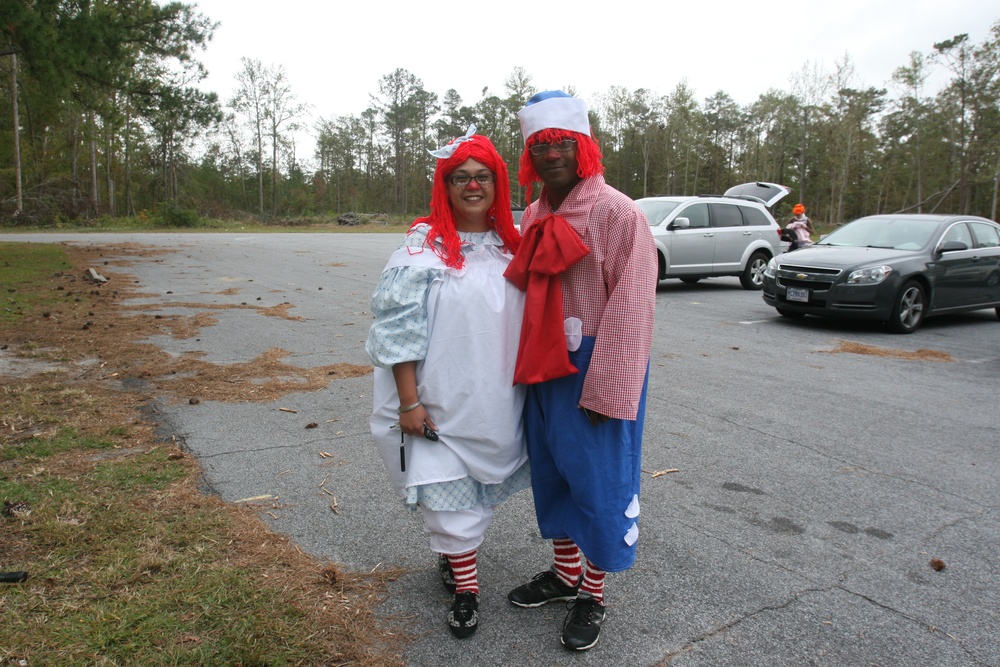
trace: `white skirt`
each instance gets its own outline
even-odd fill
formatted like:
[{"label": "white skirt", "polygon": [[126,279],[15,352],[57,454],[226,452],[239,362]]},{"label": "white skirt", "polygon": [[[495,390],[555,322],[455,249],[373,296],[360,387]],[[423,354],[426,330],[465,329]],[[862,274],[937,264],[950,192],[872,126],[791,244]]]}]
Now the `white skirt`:
[{"label": "white skirt", "polygon": [[465,255],[465,266],[458,271],[448,268],[429,250],[412,256],[405,247],[396,251],[389,262],[388,267],[411,264],[438,265],[444,269],[430,287],[428,298],[429,340],[427,357],[416,365],[418,397],[439,429],[439,442],[406,435],[404,444],[405,471],[401,469],[401,432],[398,426],[399,399],[391,369],[374,369],[374,408],[369,425],[394,490],[404,499],[411,487],[451,481],[467,477],[488,485],[501,483],[527,461],[521,422],[525,388],[513,385],[513,372],[519,341],[525,295],[502,276],[511,259],[494,246],[484,245]]}]

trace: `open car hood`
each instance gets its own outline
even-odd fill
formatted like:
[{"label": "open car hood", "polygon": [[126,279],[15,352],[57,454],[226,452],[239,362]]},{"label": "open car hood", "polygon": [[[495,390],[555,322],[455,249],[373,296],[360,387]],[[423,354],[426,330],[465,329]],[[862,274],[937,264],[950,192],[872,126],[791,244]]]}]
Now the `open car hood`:
[{"label": "open car hood", "polygon": [[751,182],[732,187],[725,192],[725,196],[735,196],[752,197],[762,202],[766,207],[770,208],[790,193],[790,188],[779,184],[764,182]]}]

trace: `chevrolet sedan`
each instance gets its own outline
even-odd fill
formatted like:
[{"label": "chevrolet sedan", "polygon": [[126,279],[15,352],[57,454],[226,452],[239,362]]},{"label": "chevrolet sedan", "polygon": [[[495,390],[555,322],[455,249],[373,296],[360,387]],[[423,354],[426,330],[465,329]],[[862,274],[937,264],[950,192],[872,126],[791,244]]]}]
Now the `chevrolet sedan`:
[{"label": "chevrolet sedan", "polygon": [[889,330],[896,333],[913,333],[928,316],[990,308],[1000,317],[1000,225],[988,219],[972,216],[910,214],[867,216],[845,225],[813,245],[772,258],[764,273],[763,299],[783,316],[793,318],[812,315],[834,318],[863,319],[884,322]]}]

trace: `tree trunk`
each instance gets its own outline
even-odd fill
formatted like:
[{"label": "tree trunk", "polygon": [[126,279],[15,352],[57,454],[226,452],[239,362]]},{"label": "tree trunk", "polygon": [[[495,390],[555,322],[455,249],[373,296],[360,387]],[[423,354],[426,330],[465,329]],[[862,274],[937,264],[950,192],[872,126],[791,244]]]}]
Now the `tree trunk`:
[{"label": "tree trunk", "polygon": [[98,215],[100,206],[98,184],[97,153],[97,144],[95,136],[96,130],[95,116],[93,112],[88,113],[89,127],[90,179],[91,183],[90,202],[91,211],[94,216]]},{"label": "tree trunk", "polygon": [[108,215],[112,216],[116,216],[116,207],[114,191],[114,180],[112,160],[113,158],[113,139],[110,131],[106,130],[105,145],[105,188],[108,194]]},{"label": "tree trunk", "polygon": [[17,61],[16,54],[11,54],[11,87],[12,107],[13,129],[13,142],[15,169],[15,179],[16,201],[15,216],[19,215],[23,209],[21,165],[18,103],[17,90]]},{"label": "tree trunk", "polygon": [[276,129],[272,133],[271,137],[272,147],[272,159],[271,182],[271,214],[273,218],[277,218],[276,199],[277,177],[278,173],[277,156],[277,134]]},{"label": "tree trunk", "polygon": [[917,212],[919,214],[923,213],[922,207],[923,199],[923,177],[922,154],[922,143],[921,128],[918,123],[915,134],[916,140],[915,163],[916,161],[916,179],[917,199],[918,203]]},{"label": "tree trunk", "polygon": [[135,210],[131,192],[131,122],[132,118],[131,105],[131,99],[126,107],[124,146],[124,172],[123,176],[124,180],[125,216],[135,216]]},{"label": "tree trunk", "polygon": [[82,194],[82,189],[79,174],[80,146],[80,138],[78,132],[79,128],[80,118],[78,114],[74,114],[70,138],[72,147],[71,158],[71,170],[73,187],[72,198],[72,213],[75,217],[79,212],[80,203],[79,199]]},{"label": "tree trunk", "polygon": [[642,196],[644,197],[648,196],[648,177],[650,168],[651,154],[651,149],[650,142],[647,137],[642,143],[642,161],[643,165],[642,178]]},{"label": "tree trunk", "polygon": [[263,175],[263,148],[262,131],[258,120],[257,133],[257,161],[258,183],[258,203],[259,213],[262,217],[264,213],[264,193],[263,186],[264,182]]},{"label": "tree trunk", "polygon": [[803,118],[800,148],[799,173],[799,189],[798,202],[805,202],[807,197],[806,187],[807,167],[808,138],[809,126],[809,110],[807,106],[802,106]]},{"label": "tree trunk", "polygon": [[171,199],[176,204],[179,200],[179,190],[177,170],[177,163],[175,146],[172,140],[169,145],[169,157],[171,193]]},{"label": "tree trunk", "polygon": [[998,156],[997,166],[994,178],[994,188],[991,209],[991,219],[995,221],[997,220],[998,208],[998,199],[1000,199],[1000,156]]}]

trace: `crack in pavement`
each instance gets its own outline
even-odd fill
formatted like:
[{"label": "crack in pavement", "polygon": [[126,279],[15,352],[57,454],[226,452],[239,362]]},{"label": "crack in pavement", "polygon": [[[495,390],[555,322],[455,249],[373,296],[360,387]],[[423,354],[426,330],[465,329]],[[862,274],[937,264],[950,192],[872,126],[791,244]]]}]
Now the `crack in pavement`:
[{"label": "crack in pavement", "polygon": [[796,592],[784,602],[778,604],[766,605],[754,610],[746,612],[735,618],[730,622],[719,625],[686,642],[681,646],[666,653],[660,665],[666,666],[676,657],[693,651],[698,644],[708,641],[762,614],[786,609],[792,606],[805,596],[814,593],[825,594],[835,591],[841,591],[862,600],[875,607],[881,609],[926,629],[930,632],[941,632],[956,643],[957,647],[978,667],[991,667],[990,663],[977,657],[954,635],[936,626],[893,607],[878,601],[867,595],[849,589],[841,585],[835,585],[824,588],[820,587],[805,588]]}]

